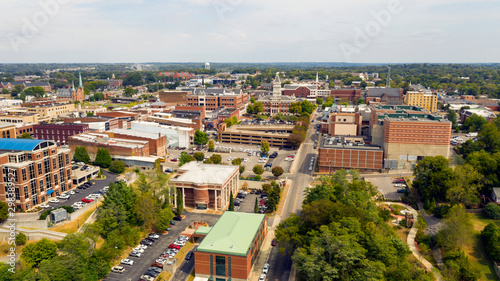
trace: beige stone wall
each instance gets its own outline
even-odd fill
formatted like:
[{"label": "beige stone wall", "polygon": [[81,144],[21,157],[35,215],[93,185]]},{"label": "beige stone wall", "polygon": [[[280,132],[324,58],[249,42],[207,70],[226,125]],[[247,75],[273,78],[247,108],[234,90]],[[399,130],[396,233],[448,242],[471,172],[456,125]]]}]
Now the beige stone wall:
[{"label": "beige stone wall", "polygon": [[357,135],[357,125],[355,124],[347,124],[335,123],[337,124],[332,124],[332,135],[355,136]]},{"label": "beige stone wall", "polygon": [[372,140],[372,144],[380,146],[383,146],[384,142],[383,141],[383,125],[381,125],[375,124],[371,129]]},{"label": "beige stone wall", "polygon": [[395,159],[400,160],[400,155],[424,156],[434,156],[441,155],[446,158],[450,157],[450,145],[430,145],[414,144],[384,143],[384,159]]}]

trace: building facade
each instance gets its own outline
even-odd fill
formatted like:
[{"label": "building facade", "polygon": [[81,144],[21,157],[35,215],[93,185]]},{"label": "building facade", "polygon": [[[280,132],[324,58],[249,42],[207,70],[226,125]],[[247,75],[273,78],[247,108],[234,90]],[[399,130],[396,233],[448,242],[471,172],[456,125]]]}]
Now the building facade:
[{"label": "building facade", "polygon": [[197,88],[192,92],[194,93],[187,96],[187,106],[204,106],[207,111],[211,111],[215,110],[221,106],[233,108],[242,108],[246,105],[249,100],[248,93],[244,93],[239,89],[231,92],[224,88],[221,89],[217,88],[204,89],[202,88]]},{"label": "building facade", "polygon": [[222,281],[230,280],[238,281],[249,280],[251,272],[267,233],[267,217],[262,214],[254,214],[238,212],[225,212],[211,229],[207,229],[208,232],[194,252],[195,268],[195,276],[210,280]]},{"label": "building facade", "polygon": [[2,123],[4,122],[0,123],[0,134],[1,138],[10,138],[15,139],[17,134],[16,127],[14,124],[8,123]]},{"label": "building facade", "polygon": [[88,132],[89,128],[88,124],[69,123],[55,124],[51,124],[43,123],[39,124],[33,125],[33,137],[36,139],[51,140],[56,142],[62,145],[68,145],[68,137],[79,134]]},{"label": "building facade", "polygon": [[265,139],[271,146],[280,147],[290,147],[289,137],[294,127],[293,125],[271,126],[265,126],[247,125],[245,126],[233,126],[224,130],[219,129],[219,138],[222,142],[231,143],[255,145],[259,145]]},{"label": "building facade", "polygon": [[319,154],[318,159],[319,173],[331,173],[337,170],[342,169],[350,170],[354,169],[362,171],[381,171],[383,168],[383,151],[381,147],[372,145],[366,145],[361,137],[327,137],[322,139],[321,143],[318,150]]},{"label": "building facade", "polygon": [[40,140],[18,139],[0,139],[0,167],[1,165],[0,201],[6,202],[7,200],[15,203],[16,209],[25,211],[45,202],[50,198],[60,195],[63,192],[72,189],[70,154],[70,149],[58,148],[56,143],[52,141]]},{"label": "building facade", "polygon": [[273,116],[277,115],[279,113],[285,114],[289,114],[289,109],[292,103],[296,102],[296,99],[294,95],[288,96],[282,95],[281,84],[279,77],[279,73],[277,73],[274,81],[273,82],[273,90],[272,94],[259,97],[258,101],[263,103],[264,109],[264,113]]},{"label": "building facade", "polygon": [[111,138],[123,139],[134,140],[149,141],[149,152],[151,156],[165,157],[167,150],[167,140],[166,136],[159,134],[133,131],[133,130],[120,129],[116,129],[111,131],[106,132],[109,136]]},{"label": "building facade", "polygon": [[68,138],[69,147],[73,154],[77,146],[81,146],[85,147],[91,159],[94,160],[99,148],[107,149],[111,157],[116,156],[149,156],[149,141],[143,140],[133,140],[127,139],[109,138],[109,135],[104,133],[94,133],[90,132],[72,136]]},{"label": "building facade", "polygon": [[407,92],[405,102],[406,105],[417,106],[424,108],[433,113],[437,112],[437,107],[438,97],[437,93],[433,93],[432,91],[428,90],[426,91],[411,91]]},{"label": "building facade", "polygon": [[[200,209],[225,210],[229,204],[229,199],[231,192],[235,195],[239,187],[239,166],[202,164],[195,162],[190,162],[177,169],[178,173],[175,178],[170,180],[172,184],[177,190],[175,197],[180,194],[183,198],[184,207]],[[177,200],[171,202],[176,206]]]},{"label": "building facade", "polygon": [[63,103],[56,104],[58,103],[54,104],[51,104],[33,107],[30,107],[26,108],[26,111],[31,114],[38,114],[38,118],[41,119],[50,119],[58,117],[62,115],[67,115],[75,111],[75,107],[74,104],[70,103],[65,104]]},{"label": "building facade", "polygon": [[353,113],[339,113],[331,113],[329,117],[328,130],[328,134],[332,136],[342,135],[343,136],[354,136],[361,135],[362,123],[362,117],[359,112]]}]

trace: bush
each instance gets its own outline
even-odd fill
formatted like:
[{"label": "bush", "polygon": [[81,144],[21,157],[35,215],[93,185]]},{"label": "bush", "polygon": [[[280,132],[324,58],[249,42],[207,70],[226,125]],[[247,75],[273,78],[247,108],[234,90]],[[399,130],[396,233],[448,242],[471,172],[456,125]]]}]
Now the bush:
[{"label": "bush", "polygon": [[125,162],[121,161],[116,161],[116,160],[111,162],[109,169],[111,172],[119,174],[124,172],[125,170]]},{"label": "bush", "polygon": [[487,218],[492,219],[499,220],[500,218],[500,206],[490,202],[485,206],[483,210]]},{"label": "bush", "polygon": [[435,217],[439,218],[443,218],[448,214],[451,207],[448,205],[441,205],[437,207],[436,207],[433,212]]},{"label": "bush", "polygon": [[25,234],[21,232],[19,232],[19,233],[15,238],[15,242],[17,246],[24,245],[26,244],[27,240],[27,238]]},{"label": "bush", "polygon": [[385,222],[389,221],[392,217],[391,215],[391,211],[390,211],[386,209],[382,209],[380,210],[379,211],[379,217],[383,219]]},{"label": "bush", "polygon": [[256,174],[255,179],[260,181],[261,180],[261,176],[260,175],[257,175]]}]

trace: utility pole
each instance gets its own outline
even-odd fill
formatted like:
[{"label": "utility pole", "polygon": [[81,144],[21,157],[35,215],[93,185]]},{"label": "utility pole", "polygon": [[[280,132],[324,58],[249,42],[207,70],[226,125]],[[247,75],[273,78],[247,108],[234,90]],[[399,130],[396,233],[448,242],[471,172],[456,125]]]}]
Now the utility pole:
[{"label": "utility pole", "polygon": [[390,71],[391,67],[388,67],[388,74],[386,84],[386,88],[391,88],[390,83],[390,79],[391,81],[390,76]]}]

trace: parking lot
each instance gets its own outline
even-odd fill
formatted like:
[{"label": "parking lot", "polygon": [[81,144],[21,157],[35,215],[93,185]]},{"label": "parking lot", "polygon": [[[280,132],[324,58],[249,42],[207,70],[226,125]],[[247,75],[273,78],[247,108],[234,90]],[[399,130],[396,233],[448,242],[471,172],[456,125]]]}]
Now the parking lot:
[{"label": "parking lot", "polygon": [[[259,162],[261,157],[257,155],[257,152],[261,150],[256,146],[252,145],[225,143],[220,143],[215,145],[216,152],[207,152],[206,149],[202,152],[209,157],[214,154],[220,154],[222,157],[222,163],[226,163],[231,164],[232,159],[239,158],[244,159],[242,163],[246,168],[243,176],[248,176],[253,175],[252,168],[258,164],[264,166],[269,162],[273,165],[263,176],[271,176],[270,170],[275,166],[283,167],[284,173],[289,173],[290,168],[292,161],[286,160],[287,156],[296,154],[296,150],[289,149],[285,148],[281,149],[277,147],[270,147],[269,155],[274,152],[278,153],[277,157],[269,159],[268,160]],[[170,160],[174,158],[178,158],[181,152],[192,153],[197,151],[185,150],[169,150],[170,156],[163,165],[164,167],[177,168],[179,163]],[[253,156],[249,156],[249,152],[245,152],[245,150],[251,150]]]},{"label": "parking lot", "polygon": [[388,177],[367,177],[364,179],[372,183],[377,189],[379,191],[384,194],[385,198],[388,199],[395,200],[399,199],[404,196],[404,193],[397,193],[398,189],[401,189],[405,187],[400,186],[396,186],[393,182],[395,179],[400,177],[390,177],[386,176]]},{"label": "parking lot", "polygon": [[[134,265],[127,265],[119,264],[126,269],[123,273],[110,272],[107,277],[102,280],[124,281],[125,280],[140,280],[140,278],[148,269],[151,265],[168,247],[171,244],[177,239],[188,225],[193,221],[199,221],[201,220],[207,222],[211,227],[216,223],[220,216],[218,215],[204,214],[186,213],[186,217],[180,222],[176,222],[176,224],[172,226],[168,234],[162,235],[157,239],[155,240],[154,244],[146,249],[139,258],[130,256],[126,258],[134,261]],[[184,260],[180,260],[179,263],[179,269],[182,268]]]}]

